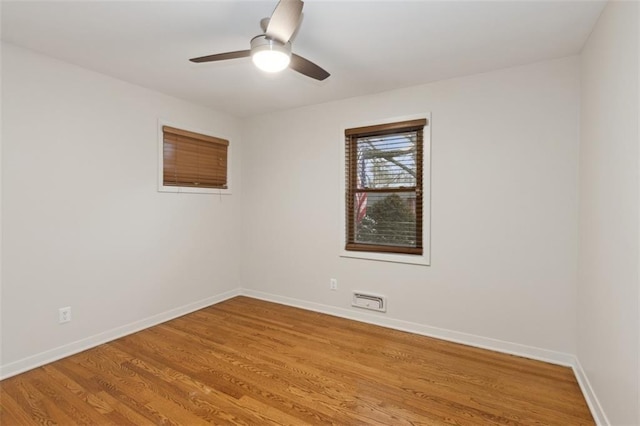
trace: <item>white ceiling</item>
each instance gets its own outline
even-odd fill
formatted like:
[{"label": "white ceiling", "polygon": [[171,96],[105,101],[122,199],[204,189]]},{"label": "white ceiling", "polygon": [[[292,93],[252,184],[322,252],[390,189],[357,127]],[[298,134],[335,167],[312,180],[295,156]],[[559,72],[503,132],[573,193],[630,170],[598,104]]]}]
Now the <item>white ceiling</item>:
[{"label": "white ceiling", "polygon": [[248,58],[205,64],[190,64],[189,58],[228,51],[249,49],[249,39],[260,33],[259,20],[272,14],[277,1],[139,1],[135,2],[95,1],[58,2],[2,1],[2,39],[9,42],[130,82],[241,117],[404,87],[579,53],[604,6],[604,1],[345,1],[306,0],[304,8],[304,18],[293,43],[293,51],[320,65],[332,74],[326,81],[318,82],[289,70],[276,75],[268,75],[256,69]]}]

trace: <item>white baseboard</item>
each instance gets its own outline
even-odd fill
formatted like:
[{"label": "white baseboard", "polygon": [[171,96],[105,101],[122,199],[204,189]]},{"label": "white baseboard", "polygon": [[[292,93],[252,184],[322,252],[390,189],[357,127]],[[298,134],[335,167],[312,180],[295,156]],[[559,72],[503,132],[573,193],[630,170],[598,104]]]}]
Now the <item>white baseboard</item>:
[{"label": "white baseboard", "polygon": [[572,368],[587,403],[596,422],[599,426],[611,425],[590,384],[586,374],[577,358],[573,355],[515,343],[459,332],[352,310],[248,289],[239,288],[195,302],[104,332],[4,365],[0,365],[0,380],[13,376],[139,331],[240,295],[331,315],[453,342],[565,366]]},{"label": "white baseboard", "polygon": [[245,296],[345,318],[444,340],[480,348],[541,361],[572,368],[584,397],[595,421],[598,426],[606,426],[611,425],[594,392],[580,363],[575,355],[484,337],[396,319],[383,317],[373,314],[306,301],[248,289],[241,289],[241,294]]},{"label": "white baseboard", "polygon": [[573,368],[575,358],[573,355],[515,343],[444,329],[363,312],[296,299],[247,289],[241,289],[242,295],[254,298],[309,310],[390,328],[462,344],[509,354],[556,364]]},{"label": "white baseboard", "polygon": [[606,426],[611,425],[589,381],[585,371],[583,369],[577,357],[574,357],[574,363],[572,367],[577,380],[588,406],[595,421],[598,426]]},{"label": "white baseboard", "polygon": [[240,289],[235,289],[218,295],[210,297],[176,308],[161,313],[129,324],[106,331],[47,351],[0,366],[0,380],[13,376],[83,351],[167,321],[237,296],[241,294]]}]

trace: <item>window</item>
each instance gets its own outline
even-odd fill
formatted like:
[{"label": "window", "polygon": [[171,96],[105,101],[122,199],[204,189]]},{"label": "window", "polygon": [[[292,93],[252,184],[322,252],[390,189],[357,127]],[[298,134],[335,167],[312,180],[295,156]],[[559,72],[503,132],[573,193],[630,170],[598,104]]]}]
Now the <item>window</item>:
[{"label": "window", "polygon": [[162,126],[162,187],[176,187],[220,189],[227,189],[228,185],[227,177],[228,149],[229,142],[223,139],[166,126]]},{"label": "window", "polygon": [[346,129],[345,164],[346,250],[380,253],[390,253],[414,255],[423,255],[423,157],[424,153],[423,128],[428,124],[426,119],[413,120],[372,126]]}]

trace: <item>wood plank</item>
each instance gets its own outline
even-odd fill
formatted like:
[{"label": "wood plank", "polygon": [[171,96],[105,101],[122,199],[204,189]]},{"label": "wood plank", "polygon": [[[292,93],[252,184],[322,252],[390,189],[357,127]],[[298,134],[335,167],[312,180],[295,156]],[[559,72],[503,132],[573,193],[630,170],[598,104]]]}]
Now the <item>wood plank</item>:
[{"label": "wood plank", "polygon": [[425,337],[244,297],[237,297],[0,382],[0,421],[1,425],[57,424],[242,424],[332,424],[527,425],[590,425],[594,423],[572,371],[568,368]]}]

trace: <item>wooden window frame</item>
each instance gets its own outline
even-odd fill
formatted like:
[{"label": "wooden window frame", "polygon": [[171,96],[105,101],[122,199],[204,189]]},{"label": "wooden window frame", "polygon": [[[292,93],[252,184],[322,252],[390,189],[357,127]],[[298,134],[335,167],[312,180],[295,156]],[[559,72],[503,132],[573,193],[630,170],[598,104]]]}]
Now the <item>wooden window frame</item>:
[{"label": "wooden window frame", "polygon": [[[232,146],[228,138],[217,136],[213,136],[211,132],[192,128],[182,125],[159,120],[158,123],[158,192],[185,193],[195,193],[206,194],[227,195],[231,195],[231,172]],[[226,187],[221,186],[217,187],[201,186],[193,184],[180,185],[170,184],[165,184],[165,178],[164,173],[165,165],[164,161],[165,133],[165,128],[169,129],[169,133],[186,137],[195,138],[213,144],[222,144],[226,146]]]},{"label": "wooden window frame", "polygon": [[[342,200],[343,235],[341,241],[340,257],[342,257],[421,265],[426,266],[430,265],[430,120],[430,113],[413,116],[400,117],[387,120],[381,120],[373,124],[345,127],[342,136],[342,149],[344,153],[344,166]],[[416,230],[422,243],[420,247],[407,247],[387,245],[364,244],[354,240],[355,227],[354,188],[357,188],[357,175],[354,171],[355,162],[349,163],[350,158],[357,158],[351,153],[347,152],[347,149],[356,149],[353,143],[347,148],[349,139],[354,136],[364,137],[398,133],[411,129],[422,130],[422,158],[418,166],[422,169],[416,178],[420,180],[416,186],[416,198],[420,195],[421,200],[415,202],[422,206],[422,218],[416,220]],[[404,189],[381,189],[380,192],[392,192],[397,191],[408,192]]]}]

